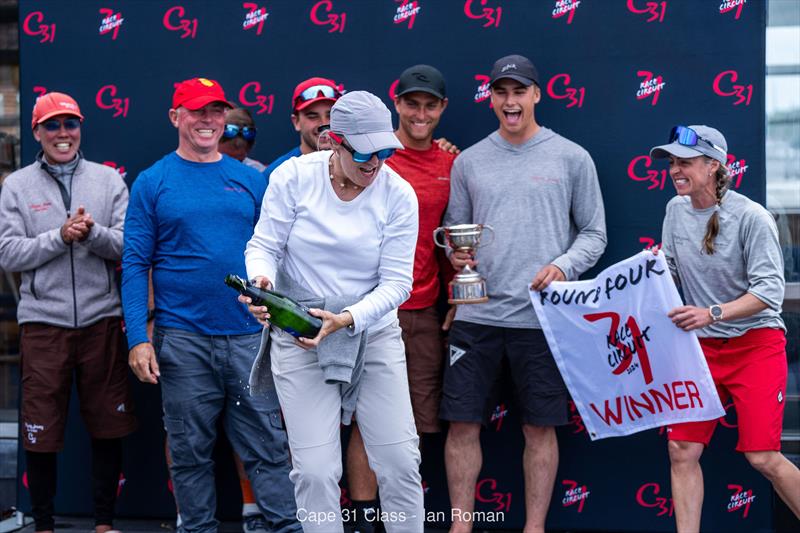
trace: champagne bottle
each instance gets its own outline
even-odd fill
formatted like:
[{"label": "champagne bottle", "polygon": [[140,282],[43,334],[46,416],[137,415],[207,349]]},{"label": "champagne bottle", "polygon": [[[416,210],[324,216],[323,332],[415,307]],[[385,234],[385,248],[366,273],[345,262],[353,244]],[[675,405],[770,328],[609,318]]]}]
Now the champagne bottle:
[{"label": "champagne bottle", "polygon": [[266,306],[270,315],[269,322],[295,337],[315,338],[322,327],[322,320],[308,313],[308,308],[289,298],[273,291],[258,287],[234,274],[230,274],[225,277],[225,284],[242,294],[251,298],[253,305]]}]

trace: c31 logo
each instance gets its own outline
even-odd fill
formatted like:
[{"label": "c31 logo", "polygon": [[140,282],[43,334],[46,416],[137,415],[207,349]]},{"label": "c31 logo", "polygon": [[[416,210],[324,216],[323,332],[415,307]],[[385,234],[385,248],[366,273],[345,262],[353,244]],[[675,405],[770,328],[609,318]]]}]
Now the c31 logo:
[{"label": "c31 logo", "polygon": [[664,21],[665,14],[667,6],[667,1],[656,2],[652,1],[647,1],[643,8],[638,8],[636,5],[636,0],[627,0],[627,9],[631,12],[637,14],[648,14],[649,16],[646,22],[648,23],[656,21],[660,23]]},{"label": "c31 logo", "polygon": [[[253,107],[257,107],[256,115],[265,114],[271,114],[274,106],[274,94],[266,95],[260,94],[263,86],[257,81],[252,81],[243,85],[238,94],[239,102],[244,106]],[[252,92],[254,99],[247,95]]]},{"label": "c31 logo", "polygon": [[719,73],[714,79],[712,86],[714,93],[723,97],[731,97],[735,98],[732,105],[737,106],[743,104],[749,107],[753,92],[753,84],[744,85],[736,84],[739,78],[738,72],[734,70],[727,70]]},{"label": "c31 logo", "polygon": [[674,503],[672,497],[660,496],[661,488],[658,483],[653,482],[644,484],[637,490],[636,497],[637,504],[643,507],[655,509],[657,517],[665,516],[672,517],[674,513]]},{"label": "c31 logo", "polygon": [[24,34],[31,36],[40,37],[39,42],[42,43],[53,43],[55,38],[56,28],[56,23],[48,24],[44,22],[45,18],[43,12],[39,11],[34,11],[27,15],[23,21],[22,27]]},{"label": "c31 logo", "polygon": [[[668,176],[668,170],[663,170],[659,171],[651,168],[652,160],[649,155],[641,155],[633,158],[630,162],[627,168],[627,173],[629,178],[635,181],[648,182],[647,190],[663,190]],[[642,164],[646,170],[643,175],[636,169]]]},{"label": "c31 logo", "polygon": [[[333,9],[333,4],[332,0],[320,0],[311,7],[310,14],[310,19],[315,25],[326,26],[331,26],[327,33],[343,32],[345,28],[347,16],[346,12],[336,13],[332,13]],[[326,17],[322,18],[319,12],[321,8],[326,13]]]},{"label": "c31 logo", "polygon": [[[482,27],[487,28],[493,26],[498,28],[502,17],[502,7],[485,7],[487,3],[487,0],[466,0],[464,6],[464,12],[468,19],[479,20],[485,19],[485,22]],[[481,7],[480,13],[476,13],[473,9],[473,3],[479,3]]]},{"label": "c31 logo", "polygon": [[122,117],[127,117],[130,103],[130,98],[118,98],[116,97],[118,90],[115,85],[105,85],[96,94],[95,102],[98,108],[105,110],[113,110],[114,112],[112,116],[113,118]]},{"label": "c31 logo", "polygon": [[198,26],[198,18],[186,18],[186,10],[181,6],[175,6],[168,9],[165,13],[162,20],[163,25],[166,29],[171,31],[182,32],[180,36],[181,39],[191,38],[192,39],[196,38]]},{"label": "c31 logo", "polygon": [[571,79],[570,75],[566,73],[561,73],[551,78],[546,87],[547,93],[551,98],[558,100],[566,100],[566,108],[578,107],[582,107],[585,95],[585,87],[576,88],[570,87]]},{"label": "c31 logo", "polygon": [[495,505],[492,511],[500,511],[509,512],[512,499],[512,492],[498,492],[497,487],[498,487],[497,480],[492,478],[486,478],[481,480],[476,484],[475,495],[475,499],[482,503],[490,503]]}]

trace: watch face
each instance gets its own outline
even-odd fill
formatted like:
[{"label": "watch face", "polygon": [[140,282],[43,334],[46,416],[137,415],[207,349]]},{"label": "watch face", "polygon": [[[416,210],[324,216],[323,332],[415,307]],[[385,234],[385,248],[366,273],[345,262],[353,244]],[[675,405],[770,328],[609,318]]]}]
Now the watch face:
[{"label": "watch face", "polygon": [[722,318],[722,311],[721,306],[717,305],[712,305],[710,308],[710,313],[713,318],[717,320]]}]

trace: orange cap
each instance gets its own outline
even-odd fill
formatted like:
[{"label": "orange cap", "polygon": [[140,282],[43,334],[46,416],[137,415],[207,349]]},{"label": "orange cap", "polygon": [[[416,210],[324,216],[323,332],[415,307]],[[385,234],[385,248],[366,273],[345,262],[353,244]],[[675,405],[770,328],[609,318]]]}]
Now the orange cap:
[{"label": "orange cap", "polygon": [[65,114],[75,116],[82,120],[84,118],[80,111],[78,104],[73,98],[66,94],[57,92],[51,92],[38,97],[34,106],[32,116],[32,129],[42,122],[55,116]]}]

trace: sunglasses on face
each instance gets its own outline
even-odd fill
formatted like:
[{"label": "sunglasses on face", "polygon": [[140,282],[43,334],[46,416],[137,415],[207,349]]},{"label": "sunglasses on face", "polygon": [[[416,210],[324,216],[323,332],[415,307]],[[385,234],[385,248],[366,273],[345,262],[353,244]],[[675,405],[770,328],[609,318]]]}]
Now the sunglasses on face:
[{"label": "sunglasses on face", "polygon": [[723,154],[727,154],[725,150],[706,139],[700,136],[691,128],[683,126],[676,126],[671,129],[668,143],[672,143],[676,142],[681,145],[691,147],[701,144],[716,150]]},{"label": "sunglasses on face", "polygon": [[60,130],[62,126],[69,131],[77,130],[80,126],[80,119],[76,118],[66,118],[68,119],[59,120],[55,119],[49,120],[40,124],[46,131],[51,132],[55,132]]},{"label": "sunglasses on face", "polygon": [[227,139],[234,139],[237,135],[241,135],[246,141],[253,141],[256,137],[257,131],[255,127],[244,126],[242,127],[232,124],[226,124],[223,133],[223,137]]},{"label": "sunglasses on face", "polygon": [[334,87],[326,85],[315,85],[304,90],[297,96],[294,103],[295,107],[301,103],[321,97],[337,99],[342,95],[340,91]]},{"label": "sunglasses on face", "polygon": [[394,148],[387,148],[371,153],[363,153],[355,151],[352,147],[345,143],[343,137],[333,132],[329,132],[330,137],[348,151],[352,156],[355,163],[365,163],[371,160],[374,155],[380,160],[386,160],[394,154],[395,150]]}]

